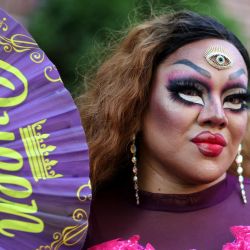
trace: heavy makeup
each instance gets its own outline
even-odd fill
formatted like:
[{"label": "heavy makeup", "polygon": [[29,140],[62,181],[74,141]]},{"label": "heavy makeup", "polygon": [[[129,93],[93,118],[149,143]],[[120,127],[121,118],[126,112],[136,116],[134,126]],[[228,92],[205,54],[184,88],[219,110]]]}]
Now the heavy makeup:
[{"label": "heavy makeup", "polygon": [[[185,45],[172,54],[160,64],[156,70],[152,84],[152,88],[149,103],[143,120],[139,154],[139,186],[142,190],[159,193],[190,193],[203,190],[225,178],[226,172],[232,163],[236,155],[238,147],[242,140],[247,126],[247,101],[248,97],[247,90],[248,75],[245,63],[239,51],[229,42],[217,39],[206,39]],[[224,48],[233,64],[227,69],[219,70],[209,64],[204,57],[204,53],[211,46],[219,46]]]}]

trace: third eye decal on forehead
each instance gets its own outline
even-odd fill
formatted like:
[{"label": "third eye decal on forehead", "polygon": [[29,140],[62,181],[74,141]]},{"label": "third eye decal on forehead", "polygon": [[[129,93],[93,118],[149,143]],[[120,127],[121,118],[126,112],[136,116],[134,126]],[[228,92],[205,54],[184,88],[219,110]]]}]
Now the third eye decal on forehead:
[{"label": "third eye decal on forehead", "polygon": [[207,49],[204,55],[205,58],[208,63],[215,68],[219,70],[230,68],[232,66],[233,62],[229,55],[227,55],[223,48],[218,46],[212,46]]}]

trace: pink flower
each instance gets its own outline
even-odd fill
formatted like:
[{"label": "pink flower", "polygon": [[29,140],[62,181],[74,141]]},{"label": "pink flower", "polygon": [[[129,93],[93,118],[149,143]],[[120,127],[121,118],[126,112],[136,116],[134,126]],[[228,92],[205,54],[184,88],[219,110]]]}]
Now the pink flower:
[{"label": "pink flower", "polygon": [[236,238],[234,242],[230,243],[228,243],[225,245],[224,245],[222,250],[250,250],[250,226],[235,226],[230,228],[232,233],[235,237]]},{"label": "pink flower", "polygon": [[153,246],[152,245],[148,243],[145,248],[138,243],[138,242],[140,238],[138,235],[133,235],[129,240],[125,240],[117,239],[102,243],[93,247],[87,249],[90,250],[155,250]]}]

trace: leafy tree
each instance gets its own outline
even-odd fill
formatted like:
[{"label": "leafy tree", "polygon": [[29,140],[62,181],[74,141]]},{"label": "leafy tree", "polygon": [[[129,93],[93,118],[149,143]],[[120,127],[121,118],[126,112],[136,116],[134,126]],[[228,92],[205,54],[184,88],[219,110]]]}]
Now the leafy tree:
[{"label": "leafy tree", "polygon": [[73,95],[77,95],[81,87],[81,75],[98,64],[97,58],[101,57],[105,48],[105,41],[112,39],[117,40],[123,33],[118,30],[123,30],[132,23],[148,17],[152,14],[152,9],[158,12],[162,12],[168,9],[173,10],[188,9],[192,10],[215,17],[221,21],[227,26],[237,33],[238,28],[232,20],[221,13],[218,2],[215,0],[197,1],[199,0],[150,0],[146,1],[140,0],[111,0],[107,1],[101,0],[40,0],[40,6],[30,17],[29,30],[39,44],[57,67],[67,88],[71,91]]}]

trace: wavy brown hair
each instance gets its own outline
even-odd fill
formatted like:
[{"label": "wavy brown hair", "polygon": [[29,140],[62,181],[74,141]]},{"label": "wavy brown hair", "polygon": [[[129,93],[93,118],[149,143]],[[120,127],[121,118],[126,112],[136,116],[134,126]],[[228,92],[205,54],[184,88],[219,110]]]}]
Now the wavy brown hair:
[{"label": "wavy brown hair", "polygon": [[128,163],[128,146],[130,143],[133,135],[140,131],[143,115],[148,102],[151,84],[155,69],[160,63],[172,53],[182,46],[191,42],[208,38],[216,38],[226,40],[232,43],[241,53],[249,70],[249,59],[247,51],[238,39],[220,23],[209,17],[200,15],[196,13],[187,11],[180,11],[182,12],[173,13],[156,17],[137,26],[132,29],[100,67],[90,81],[90,89],[82,96],[78,99],[78,103],[87,137],[90,153],[91,175],[92,184],[95,189],[100,184],[112,178],[122,167],[126,167]]}]

